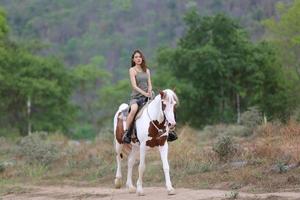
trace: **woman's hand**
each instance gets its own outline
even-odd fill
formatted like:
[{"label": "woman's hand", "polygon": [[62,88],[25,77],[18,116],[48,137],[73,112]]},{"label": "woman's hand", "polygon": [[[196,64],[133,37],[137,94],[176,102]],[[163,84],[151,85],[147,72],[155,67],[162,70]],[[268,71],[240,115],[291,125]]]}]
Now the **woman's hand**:
[{"label": "woman's hand", "polygon": [[143,95],[146,97],[151,98],[152,94],[151,92],[148,92]]}]

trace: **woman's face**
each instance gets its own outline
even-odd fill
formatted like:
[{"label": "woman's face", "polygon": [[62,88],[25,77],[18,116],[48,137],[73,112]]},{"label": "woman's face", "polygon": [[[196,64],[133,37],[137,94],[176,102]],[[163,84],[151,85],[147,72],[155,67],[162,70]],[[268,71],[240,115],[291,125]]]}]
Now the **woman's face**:
[{"label": "woman's face", "polygon": [[141,54],[137,52],[137,53],[134,54],[133,60],[136,65],[141,65],[142,63],[142,58]]}]

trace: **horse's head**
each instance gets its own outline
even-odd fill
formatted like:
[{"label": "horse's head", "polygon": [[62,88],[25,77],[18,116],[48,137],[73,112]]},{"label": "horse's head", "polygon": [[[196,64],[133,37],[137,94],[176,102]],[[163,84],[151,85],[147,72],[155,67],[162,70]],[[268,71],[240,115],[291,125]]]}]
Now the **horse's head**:
[{"label": "horse's head", "polygon": [[168,125],[171,129],[175,127],[176,126],[175,109],[177,103],[178,105],[178,98],[174,91],[170,90],[171,89],[167,89],[160,92],[162,103],[162,109],[166,118]]}]

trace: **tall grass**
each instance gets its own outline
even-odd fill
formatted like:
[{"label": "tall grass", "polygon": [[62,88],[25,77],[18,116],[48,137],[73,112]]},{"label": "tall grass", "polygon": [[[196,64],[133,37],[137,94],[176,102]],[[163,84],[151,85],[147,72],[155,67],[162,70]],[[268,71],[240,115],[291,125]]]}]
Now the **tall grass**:
[{"label": "tall grass", "polygon": [[260,127],[257,134],[263,137],[258,137],[255,141],[256,147],[254,151],[257,156],[265,158],[269,160],[287,160],[287,158],[289,162],[300,162],[300,124],[295,121],[290,121],[285,125],[277,123],[269,123],[264,126]]}]

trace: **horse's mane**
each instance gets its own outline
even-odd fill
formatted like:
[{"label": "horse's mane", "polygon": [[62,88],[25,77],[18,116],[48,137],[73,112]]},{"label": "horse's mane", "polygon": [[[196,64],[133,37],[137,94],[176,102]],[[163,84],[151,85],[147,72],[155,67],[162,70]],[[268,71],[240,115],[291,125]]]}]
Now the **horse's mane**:
[{"label": "horse's mane", "polygon": [[179,100],[176,94],[173,90],[169,89],[166,89],[162,91],[166,94],[167,98],[168,101],[173,104],[174,102],[175,101],[178,106],[179,104]]}]

